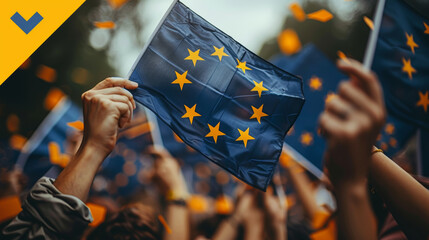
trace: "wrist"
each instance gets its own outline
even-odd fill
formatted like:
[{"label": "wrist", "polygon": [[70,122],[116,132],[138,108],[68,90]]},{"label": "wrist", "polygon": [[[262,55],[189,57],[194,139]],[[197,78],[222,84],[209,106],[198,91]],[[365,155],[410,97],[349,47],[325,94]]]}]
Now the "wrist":
[{"label": "wrist", "polygon": [[368,197],[368,192],[367,185],[366,181],[358,181],[354,182],[347,182],[343,184],[336,186],[335,187],[335,194],[338,202],[339,201],[344,200],[346,201],[359,202],[363,200]]},{"label": "wrist", "polygon": [[105,150],[107,149],[102,148],[95,143],[90,141],[82,141],[82,142],[78,150],[75,155],[75,160],[84,159],[88,163],[92,163],[100,165],[104,160],[110,153],[110,151]]}]

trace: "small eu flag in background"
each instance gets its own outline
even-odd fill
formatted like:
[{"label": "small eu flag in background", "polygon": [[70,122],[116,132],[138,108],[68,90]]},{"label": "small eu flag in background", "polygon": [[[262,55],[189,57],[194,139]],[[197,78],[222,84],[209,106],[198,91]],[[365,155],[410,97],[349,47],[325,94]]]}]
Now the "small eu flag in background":
[{"label": "small eu flag in background", "polygon": [[304,102],[301,79],[280,69],[257,56],[196,14],[178,0],[172,6],[154,34],[149,44],[133,68],[130,79],[139,83],[139,88],[133,91],[134,98],[154,112],[157,116],[176,132],[183,141],[240,179],[257,188],[265,190],[272,177],[279,158],[286,133],[296,120]]}]

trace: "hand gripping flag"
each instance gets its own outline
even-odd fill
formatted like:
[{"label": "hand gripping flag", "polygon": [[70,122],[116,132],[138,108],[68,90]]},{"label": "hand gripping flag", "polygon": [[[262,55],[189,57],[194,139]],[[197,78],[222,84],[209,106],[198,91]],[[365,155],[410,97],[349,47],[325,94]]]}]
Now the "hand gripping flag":
[{"label": "hand gripping flag", "polygon": [[135,99],[150,109],[175,132],[187,144],[240,179],[257,188],[265,190],[274,172],[282,147],[285,134],[295,121],[304,102],[301,79],[278,68],[262,59],[196,14],[180,2],[176,1],[172,5],[133,68],[130,79],[139,83],[139,88],[133,91]]}]

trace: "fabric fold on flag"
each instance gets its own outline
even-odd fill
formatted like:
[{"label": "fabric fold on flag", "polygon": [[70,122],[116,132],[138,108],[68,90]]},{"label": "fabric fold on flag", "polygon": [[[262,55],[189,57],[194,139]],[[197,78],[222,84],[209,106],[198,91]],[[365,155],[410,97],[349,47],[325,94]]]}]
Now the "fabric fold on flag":
[{"label": "fabric fold on flag", "polygon": [[259,189],[265,190],[271,178],[278,161],[286,132],[293,125],[301,110],[304,100],[301,79],[267,62],[206,21],[180,2],[176,2],[160,26],[158,30],[133,69],[130,79],[139,83],[139,88],[131,92],[136,100],[150,109],[163,121],[187,144],[240,179]]}]

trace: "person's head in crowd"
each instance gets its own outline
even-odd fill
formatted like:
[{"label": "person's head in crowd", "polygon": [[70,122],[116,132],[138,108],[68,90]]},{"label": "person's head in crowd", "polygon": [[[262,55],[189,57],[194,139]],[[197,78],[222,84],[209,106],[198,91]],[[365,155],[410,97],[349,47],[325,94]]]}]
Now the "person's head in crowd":
[{"label": "person's head in crowd", "polygon": [[159,226],[154,212],[151,207],[146,206],[140,203],[136,203],[127,205],[122,208],[116,213],[96,228],[89,234],[88,239],[101,240],[138,240],[136,239],[145,240],[155,240],[160,239]]}]

